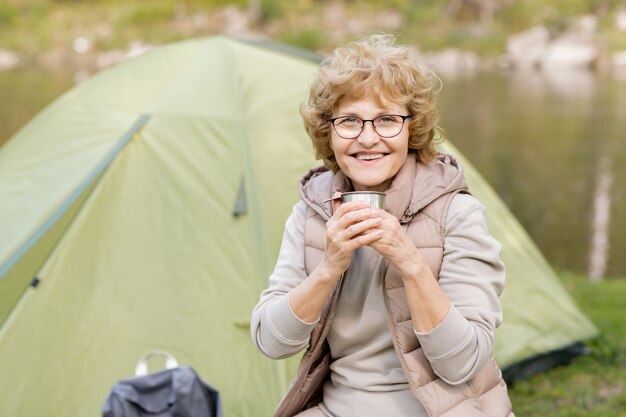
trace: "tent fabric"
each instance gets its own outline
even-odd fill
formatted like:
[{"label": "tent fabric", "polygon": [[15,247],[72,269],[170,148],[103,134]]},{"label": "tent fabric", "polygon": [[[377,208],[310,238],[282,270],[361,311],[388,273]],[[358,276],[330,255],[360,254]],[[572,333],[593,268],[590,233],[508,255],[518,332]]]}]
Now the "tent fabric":
[{"label": "tent fabric", "polygon": [[[221,37],[211,37],[170,44],[106,70],[81,83],[52,103],[0,148],[0,358],[0,416],[96,416],[113,383],[131,375],[136,361],[146,350],[167,350],[220,392],[225,415],[237,417],[270,416],[295,371],[298,358],[280,361],[266,359],[254,349],[249,337],[249,317],[276,259],[285,221],[297,199],[297,179],[316,163],[298,111],[318,66],[307,57],[267,45],[258,45]],[[513,216],[477,172],[448,141],[441,146],[462,159],[471,191],[488,207],[491,231],[503,244],[508,283],[502,298],[505,320],[497,334],[495,352],[499,365],[506,367],[595,336],[596,330],[559,284],[558,278]]]}]

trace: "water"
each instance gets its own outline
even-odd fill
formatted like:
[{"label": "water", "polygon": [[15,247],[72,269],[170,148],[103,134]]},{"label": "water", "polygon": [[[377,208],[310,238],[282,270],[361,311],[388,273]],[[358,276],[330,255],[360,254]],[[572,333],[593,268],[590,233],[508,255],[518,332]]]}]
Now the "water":
[{"label": "water", "polygon": [[[520,75],[486,73],[458,80],[445,80],[441,95],[442,123],[447,136],[483,174],[524,226],[549,261],[556,267],[599,276],[626,276],[626,213],[625,199],[626,187],[626,149],[624,142],[626,125],[626,81],[584,73],[560,73],[552,76]],[[40,109],[74,84],[74,74],[21,70],[0,73],[0,144],[4,141]]]},{"label": "water", "polygon": [[626,258],[622,255],[626,250],[626,209],[623,204],[626,187],[626,148],[624,144],[626,125],[626,81],[599,77],[586,73],[562,73],[548,76],[482,74],[474,78],[445,82],[442,94],[443,125],[449,138],[479,169],[518,218],[550,262],[557,267],[587,273],[594,264],[591,272],[600,275],[626,276]]}]

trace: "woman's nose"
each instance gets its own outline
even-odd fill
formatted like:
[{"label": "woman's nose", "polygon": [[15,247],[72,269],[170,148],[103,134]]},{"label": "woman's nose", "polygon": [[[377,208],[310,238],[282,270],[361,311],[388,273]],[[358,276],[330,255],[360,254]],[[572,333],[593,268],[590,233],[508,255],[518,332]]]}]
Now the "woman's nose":
[{"label": "woman's nose", "polygon": [[365,147],[372,147],[380,141],[380,138],[374,128],[373,122],[369,121],[366,121],[360,134],[357,138],[358,142]]}]

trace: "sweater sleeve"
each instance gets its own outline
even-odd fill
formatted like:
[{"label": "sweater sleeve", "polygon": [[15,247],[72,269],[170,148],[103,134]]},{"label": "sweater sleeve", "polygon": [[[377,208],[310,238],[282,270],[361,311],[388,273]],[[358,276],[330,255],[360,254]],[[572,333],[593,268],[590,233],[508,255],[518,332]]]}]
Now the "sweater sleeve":
[{"label": "sweater sleeve", "polygon": [[502,312],[499,298],[504,286],[505,276],[503,263],[500,258],[501,246],[489,233],[487,226],[486,211],[483,205],[473,197],[468,195],[456,195],[451,203],[446,222],[443,259],[438,283],[450,300],[452,305],[446,317],[437,327],[425,333],[415,331],[426,356],[437,375],[449,384],[460,384],[470,379],[478,373],[487,362],[492,353],[495,330],[502,320]]},{"label": "sweater sleeve", "polygon": [[306,323],[296,316],[289,304],[289,291],[298,286],[307,276],[304,264],[304,229],[306,209],[305,203],[299,202],[294,208],[286,223],[282,242],[275,268],[269,279],[268,288],[262,292],[258,303],[252,312],[251,331],[253,342],[260,351],[270,358],[278,359],[292,356],[307,346],[310,334],[316,323]]}]

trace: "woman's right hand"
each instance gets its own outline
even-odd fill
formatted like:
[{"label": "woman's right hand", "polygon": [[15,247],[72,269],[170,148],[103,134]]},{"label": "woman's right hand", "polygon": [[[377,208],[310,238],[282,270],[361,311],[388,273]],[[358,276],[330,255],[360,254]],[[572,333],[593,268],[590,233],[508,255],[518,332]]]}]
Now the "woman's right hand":
[{"label": "woman's right hand", "polygon": [[327,275],[338,279],[350,264],[354,251],[375,241],[382,236],[382,230],[378,228],[383,220],[378,211],[372,209],[368,203],[352,202],[341,204],[337,201],[334,205],[334,214],[326,225],[326,245],[324,259],[322,263],[322,268],[327,271]]},{"label": "woman's right hand", "polygon": [[382,230],[378,229],[382,220],[379,210],[373,210],[369,204],[353,202],[341,204],[337,202],[334,206],[334,214],[326,225],[326,245],[324,257],[321,263],[312,271],[310,275],[289,293],[289,303],[292,310],[299,319],[307,323],[312,323],[319,319],[321,313],[338,280],[350,264],[352,255],[356,249],[374,242],[382,236]]}]

